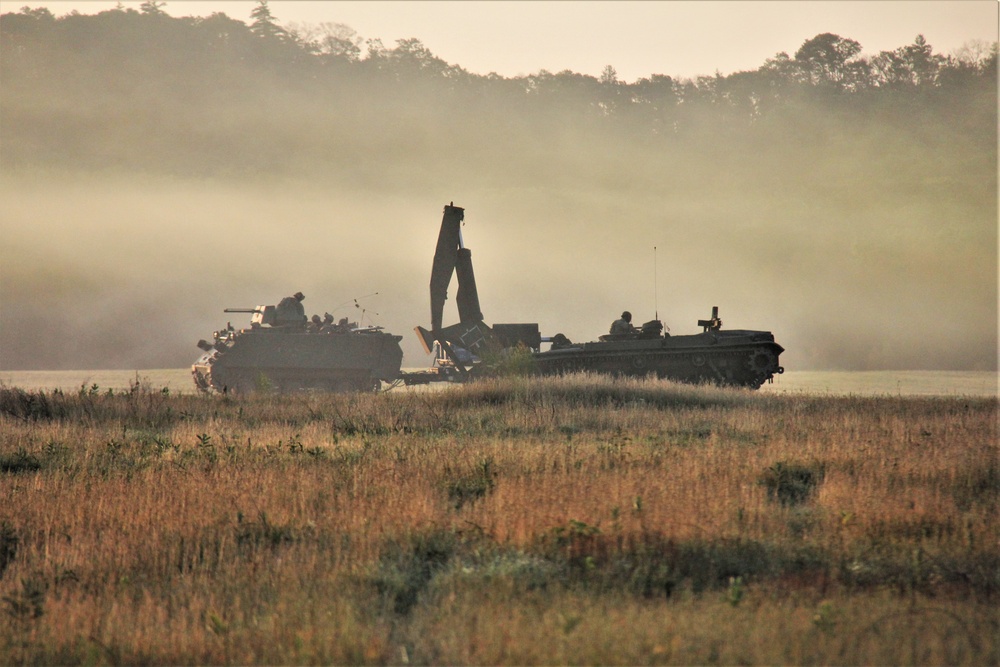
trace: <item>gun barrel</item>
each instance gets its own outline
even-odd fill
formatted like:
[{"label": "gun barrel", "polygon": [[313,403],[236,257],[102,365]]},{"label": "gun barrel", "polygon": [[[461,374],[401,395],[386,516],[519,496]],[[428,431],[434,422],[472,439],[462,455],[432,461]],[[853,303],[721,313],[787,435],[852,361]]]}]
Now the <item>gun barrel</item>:
[{"label": "gun barrel", "polygon": [[226,308],[223,312],[230,313],[255,313],[260,310],[256,308]]}]

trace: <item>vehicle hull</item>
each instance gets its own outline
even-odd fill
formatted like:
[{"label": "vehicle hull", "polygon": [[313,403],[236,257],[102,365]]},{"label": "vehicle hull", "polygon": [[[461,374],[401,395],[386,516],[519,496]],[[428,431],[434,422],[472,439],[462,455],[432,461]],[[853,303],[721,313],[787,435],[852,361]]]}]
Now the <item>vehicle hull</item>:
[{"label": "vehicle hull", "polygon": [[732,330],[728,331],[712,331],[694,335],[639,337],[559,346],[533,355],[539,372],[543,374],[558,374],[583,371],[635,377],[655,376],[682,382],[695,383],[710,382],[716,384],[757,388],[784,370],[779,364],[779,356],[784,351],[769,332]]},{"label": "vehicle hull", "polygon": [[383,381],[391,382],[399,378],[402,360],[401,337],[377,331],[341,333],[322,333],[261,328],[240,331],[226,342],[207,352],[191,367],[197,388],[208,391],[245,393],[265,389],[288,391],[311,389],[331,391],[360,391],[377,390]]}]

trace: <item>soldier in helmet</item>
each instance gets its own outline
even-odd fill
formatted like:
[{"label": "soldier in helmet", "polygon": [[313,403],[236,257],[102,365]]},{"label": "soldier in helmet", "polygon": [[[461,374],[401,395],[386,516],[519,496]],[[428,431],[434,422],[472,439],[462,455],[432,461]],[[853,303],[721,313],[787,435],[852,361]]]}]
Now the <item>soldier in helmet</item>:
[{"label": "soldier in helmet", "polygon": [[610,334],[626,334],[635,332],[635,328],[631,324],[632,314],[628,311],[624,311],[622,314],[620,319],[614,321],[610,328]]},{"label": "soldier in helmet", "polygon": [[305,298],[302,292],[297,292],[292,296],[283,298],[277,305],[276,310],[275,317],[278,323],[283,324],[305,324],[307,320],[302,302]]}]

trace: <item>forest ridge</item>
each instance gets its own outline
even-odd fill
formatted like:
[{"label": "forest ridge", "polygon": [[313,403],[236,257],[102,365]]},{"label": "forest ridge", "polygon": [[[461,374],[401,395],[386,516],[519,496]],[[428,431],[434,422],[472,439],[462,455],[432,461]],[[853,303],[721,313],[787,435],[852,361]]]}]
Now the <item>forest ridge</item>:
[{"label": "forest ridge", "polygon": [[972,43],[954,55],[939,55],[919,34],[911,44],[865,57],[858,41],[826,32],[806,40],[794,54],[779,53],[755,70],[685,79],[657,73],[630,83],[619,80],[611,64],[597,77],[566,71],[505,78],[494,73],[477,75],[437,57],[418,39],[400,39],[392,49],[339,23],[283,26],[265,2],[259,2],[248,24],[219,13],[206,17],[170,17],[161,3],[149,0],[139,10],[118,8],[93,15],[70,14],[56,18],[48,9],[26,9],[0,17],[1,168],[14,171],[53,168],[70,170],[137,171],[195,176],[293,175],[362,169],[377,173],[433,158],[461,175],[473,150],[480,159],[477,169],[511,175],[509,160],[523,162],[522,179],[538,174],[530,165],[543,158],[549,164],[604,155],[612,147],[628,156],[726,153],[754,155],[820,135],[888,133],[917,139],[938,161],[951,155],[976,182],[996,163],[997,46]]}]

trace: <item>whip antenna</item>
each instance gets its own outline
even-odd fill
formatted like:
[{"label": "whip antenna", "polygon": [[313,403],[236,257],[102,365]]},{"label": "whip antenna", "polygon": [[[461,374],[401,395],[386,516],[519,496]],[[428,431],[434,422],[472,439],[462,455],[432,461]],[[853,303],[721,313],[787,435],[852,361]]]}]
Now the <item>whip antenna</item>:
[{"label": "whip antenna", "polygon": [[657,270],[657,248],[655,245],[653,249],[654,251],[654,306],[655,318],[658,322],[658,294],[657,287],[658,289]]},{"label": "whip antenna", "polygon": [[335,313],[342,307],[349,304],[354,303],[354,307],[360,309],[359,299],[364,299],[368,297],[375,296],[379,295],[379,292],[373,293],[350,299],[340,304],[334,308],[333,312]]}]

